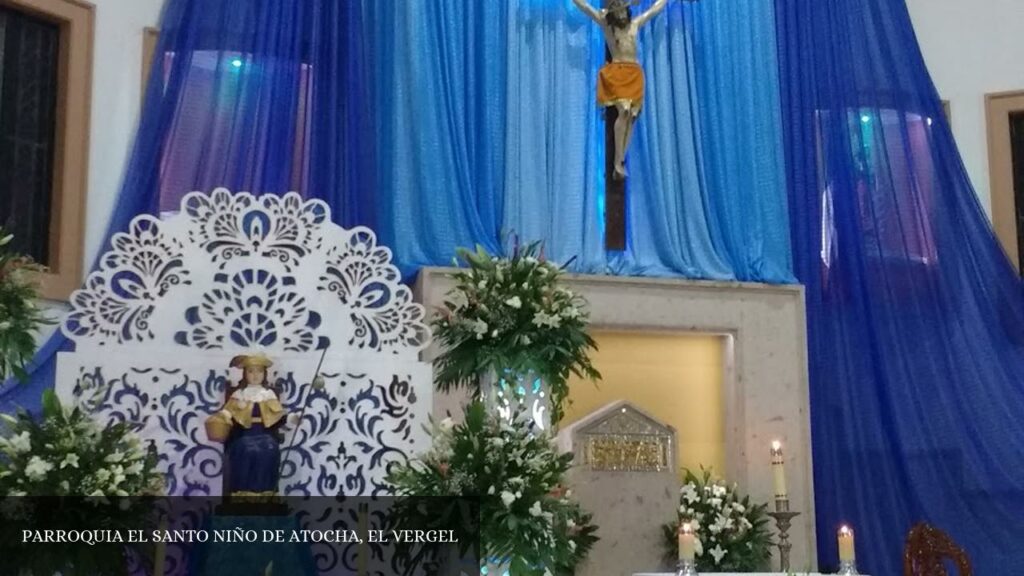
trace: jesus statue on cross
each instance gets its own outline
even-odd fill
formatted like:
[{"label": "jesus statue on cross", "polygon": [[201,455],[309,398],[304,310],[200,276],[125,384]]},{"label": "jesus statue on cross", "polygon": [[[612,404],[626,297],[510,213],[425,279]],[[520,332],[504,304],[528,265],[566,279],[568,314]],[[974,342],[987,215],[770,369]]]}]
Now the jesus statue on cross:
[{"label": "jesus statue on cross", "polygon": [[666,7],[667,0],[656,0],[651,7],[634,18],[631,13],[629,0],[613,0],[603,9],[596,9],[589,4],[589,0],[572,0],[577,7],[601,27],[611,56],[611,61],[601,68],[597,85],[597,103],[603,107],[615,107],[618,112],[614,127],[615,153],[614,166],[615,176],[620,179],[626,178],[625,159],[632,132],[633,124],[642,107],[644,92],[644,72],[638,61],[637,38],[640,28]]}]

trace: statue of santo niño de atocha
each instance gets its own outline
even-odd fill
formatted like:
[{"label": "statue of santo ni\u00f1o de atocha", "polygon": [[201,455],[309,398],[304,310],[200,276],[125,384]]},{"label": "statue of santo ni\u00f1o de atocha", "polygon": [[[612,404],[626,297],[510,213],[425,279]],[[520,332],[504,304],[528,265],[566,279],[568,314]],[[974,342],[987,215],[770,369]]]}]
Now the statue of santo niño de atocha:
[{"label": "statue of santo ni\u00f1o de atocha", "polygon": [[205,426],[209,440],[224,443],[223,492],[228,498],[249,501],[274,501],[277,496],[281,463],[281,446],[287,413],[277,393],[268,383],[268,369],[274,364],[264,353],[237,356],[230,362],[230,367],[243,369],[243,377],[237,385],[227,384],[224,408],[206,418]]}]

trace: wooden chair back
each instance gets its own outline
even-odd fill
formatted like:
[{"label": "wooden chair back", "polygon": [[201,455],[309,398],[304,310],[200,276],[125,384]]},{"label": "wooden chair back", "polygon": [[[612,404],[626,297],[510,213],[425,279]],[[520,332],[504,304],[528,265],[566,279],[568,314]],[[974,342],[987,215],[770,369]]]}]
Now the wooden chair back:
[{"label": "wooden chair back", "polygon": [[904,576],[950,576],[945,567],[945,561],[950,560],[956,565],[960,576],[973,576],[969,559],[963,549],[958,546],[948,534],[921,521],[909,531],[905,544],[904,553]]}]

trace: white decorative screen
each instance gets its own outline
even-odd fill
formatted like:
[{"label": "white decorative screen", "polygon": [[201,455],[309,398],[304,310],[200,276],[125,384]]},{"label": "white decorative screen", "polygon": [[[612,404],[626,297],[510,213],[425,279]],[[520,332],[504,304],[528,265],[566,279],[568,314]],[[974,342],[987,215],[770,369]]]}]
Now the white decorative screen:
[{"label": "white decorative screen", "polygon": [[[332,223],[329,206],[319,200],[304,200],[297,194],[255,196],[219,189],[209,194],[191,193],[182,200],[180,212],[161,220],[147,215],[134,218],[127,232],[115,235],[98,268],[71,298],[72,308],[62,328],[77,350],[58,356],[57,391],[64,399],[76,398],[102,419],[131,421],[140,427],[143,437],[156,442],[174,494],[219,494],[220,446],[206,440],[202,421],[223,402],[228,361],[234,354],[262,350],[276,362],[270,373],[287,408],[296,412],[307,405],[294,447],[283,452],[282,494],[379,494],[387,465],[429,447],[429,439],[421,428],[431,411],[431,365],[419,361],[419,352],[430,343],[422,306],[414,303],[386,247],[377,246],[375,234],[367,228],[344,229]],[[323,369],[328,386],[322,391],[312,391],[309,385],[323,350],[328,349]]]}]

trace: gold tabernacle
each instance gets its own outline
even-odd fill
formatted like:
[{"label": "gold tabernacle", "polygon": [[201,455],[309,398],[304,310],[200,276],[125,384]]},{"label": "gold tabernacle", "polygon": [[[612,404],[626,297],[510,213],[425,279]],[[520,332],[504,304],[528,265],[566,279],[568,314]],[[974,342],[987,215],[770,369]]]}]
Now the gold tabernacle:
[{"label": "gold tabernacle", "polygon": [[606,436],[592,436],[587,439],[585,457],[587,463],[595,470],[622,471],[661,471],[669,467],[668,443],[658,436],[650,435],[610,435]]}]

